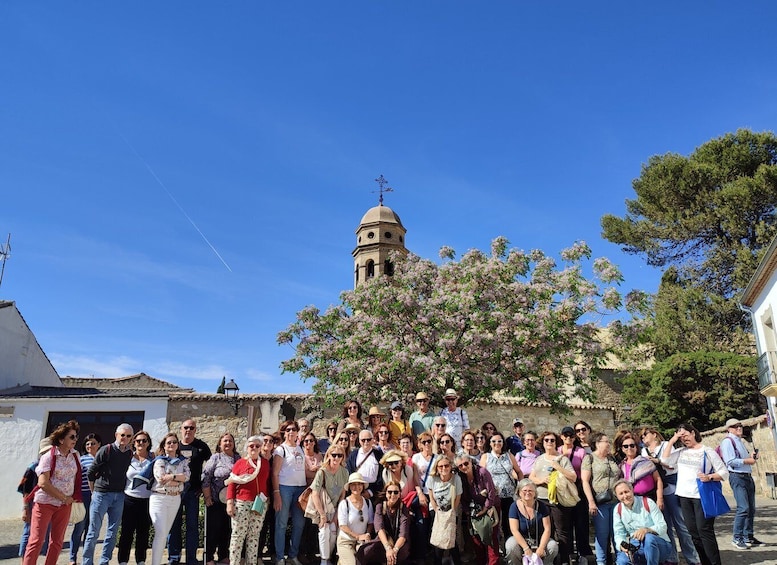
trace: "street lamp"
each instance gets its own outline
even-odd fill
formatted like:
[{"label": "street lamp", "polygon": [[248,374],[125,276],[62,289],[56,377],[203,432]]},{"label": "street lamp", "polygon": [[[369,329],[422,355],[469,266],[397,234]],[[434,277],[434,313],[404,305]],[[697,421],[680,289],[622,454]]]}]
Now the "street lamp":
[{"label": "street lamp", "polygon": [[230,379],[230,381],[224,385],[224,392],[227,402],[232,408],[236,416],[243,404],[243,400],[239,396],[239,388],[234,379]]}]

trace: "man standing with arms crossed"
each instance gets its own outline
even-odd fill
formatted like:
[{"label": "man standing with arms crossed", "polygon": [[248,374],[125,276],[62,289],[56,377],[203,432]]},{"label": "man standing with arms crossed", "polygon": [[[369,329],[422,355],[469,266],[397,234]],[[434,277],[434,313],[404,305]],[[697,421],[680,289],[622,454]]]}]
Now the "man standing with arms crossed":
[{"label": "man standing with arms crossed", "polygon": [[752,477],[752,467],[757,461],[757,452],[751,456],[742,440],[743,432],[743,424],[736,417],[727,420],[725,425],[729,434],[723,438],[720,447],[721,456],[729,472],[729,482],[735,498],[737,507],[733,525],[733,538],[732,543],[738,550],[747,549],[754,545],[762,545],[754,536],[755,492],[754,481]]},{"label": "man standing with arms crossed", "polygon": [[124,491],[126,484],[126,473],[131,461],[132,455],[130,444],[134,432],[130,424],[124,423],[118,426],[115,433],[115,442],[104,445],[98,451],[93,462],[88,471],[87,476],[92,495],[89,511],[89,529],[85,540],[83,552],[83,565],[93,565],[95,548],[103,522],[103,518],[107,513],[108,521],[99,565],[107,565],[110,561],[116,542],[124,506]]},{"label": "man standing with arms crossed", "polygon": [[168,547],[169,563],[175,564],[180,562],[182,543],[182,514],[186,513],[186,565],[197,565],[197,549],[199,545],[199,499],[201,495],[202,482],[201,478],[203,465],[212,455],[211,450],[205,442],[195,437],[196,431],[196,422],[192,419],[188,419],[181,425],[180,444],[180,451],[182,456],[188,460],[191,475],[189,483],[185,486],[181,500],[181,506],[171,529],[168,541]]}]

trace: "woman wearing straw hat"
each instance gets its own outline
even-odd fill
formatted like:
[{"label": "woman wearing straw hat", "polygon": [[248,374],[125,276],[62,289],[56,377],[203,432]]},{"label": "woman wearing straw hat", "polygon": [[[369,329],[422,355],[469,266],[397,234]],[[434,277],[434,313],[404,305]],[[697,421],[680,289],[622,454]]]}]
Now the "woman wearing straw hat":
[{"label": "woman wearing straw hat", "polygon": [[405,453],[399,450],[390,450],[381,458],[380,463],[383,467],[382,473],[382,477],[384,485],[389,483],[389,481],[394,481],[401,486],[401,497],[404,498],[410,492],[415,492],[417,485],[412,465],[408,463],[408,459]]},{"label": "woman wearing straw hat", "polygon": [[349,477],[345,487],[349,494],[338,504],[338,515],[339,531],[337,545],[339,560],[340,565],[355,565],[358,546],[372,539],[374,511],[371,502],[362,495],[368,484],[359,472],[352,472]]}]

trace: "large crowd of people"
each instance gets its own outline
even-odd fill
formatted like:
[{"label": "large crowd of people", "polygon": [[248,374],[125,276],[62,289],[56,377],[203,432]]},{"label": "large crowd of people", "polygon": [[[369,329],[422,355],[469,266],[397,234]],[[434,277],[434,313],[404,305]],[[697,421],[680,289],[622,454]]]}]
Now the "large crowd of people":
[{"label": "large crowd of people", "polygon": [[[109,564],[118,537],[118,564],[126,565],[132,552],[138,565],[145,565],[149,548],[152,565],[161,565],[165,549],[170,565],[198,563],[200,497],[205,507],[204,564],[256,565],[262,557],[279,564],[367,564],[442,563],[446,557],[457,565],[464,560],[479,564],[628,564],[639,554],[649,565],[678,563],[678,546],[688,564],[720,565],[721,561],[712,518],[705,516],[697,483],[729,480],[748,489],[739,494],[733,545],[740,549],[761,543],[753,536],[754,502],[746,476],[758,455],[748,453],[741,439],[742,423],[734,419],[726,423],[732,440],[719,452],[703,445],[698,430],[684,423],[668,441],[653,427],[618,431],[613,437],[581,420],[556,430],[528,431],[519,417],[507,434],[488,421],[474,428],[454,389],[447,389],[444,409],[432,412],[426,392],[416,394],[416,409],[409,414],[401,401],[392,402],[388,417],[377,407],[370,408],[365,422],[361,404],[355,398],[345,403],[341,419],[326,423],[325,437],[316,438],[307,419],[283,421],[276,433],[252,436],[239,446],[231,433],[224,433],[212,450],[196,436],[196,421],[185,420],[179,433],[166,433],[154,451],[150,434],[121,423],[112,442],[101,446],[100,438],[90,433],[83,443],[84,456],[76,450],[80,428],[75,420],[59,425],[41,445],[37,487],[25,497],[26,533],[19,551],[25,565],[33,565],[48,541],[47,565],[56,563],[74,504],[86,506],[86,516],[73,529],[69,565],[76,565],[78,548],[83,538],[83,565],[91,565],[103,520],[108,519],[99,565]],[[187,524],[183,541],[180,524]]]}]

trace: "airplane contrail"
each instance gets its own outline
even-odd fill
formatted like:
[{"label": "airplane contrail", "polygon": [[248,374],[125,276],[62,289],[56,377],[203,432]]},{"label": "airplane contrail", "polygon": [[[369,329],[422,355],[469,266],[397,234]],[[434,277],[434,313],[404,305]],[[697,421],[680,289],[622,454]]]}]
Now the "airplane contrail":
[{"label": "airplane contrail", "polygon": [[170,191],[148,163],[139,153],[126,137],[116,129],[117,134],[121,137],[130,149],[143,164],[156,181],[162,188],[184,216],[190,223],[226,268],[231,272],[233,272],[231,268],[217,250],[211,243],[200,229],[179,203]]}]

